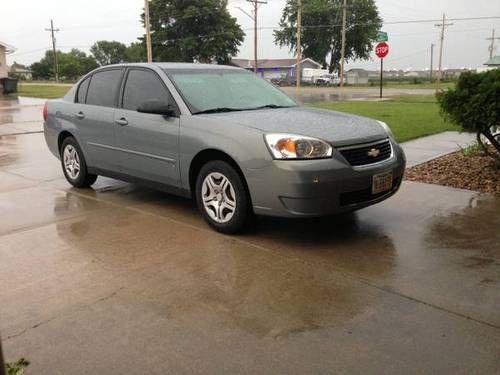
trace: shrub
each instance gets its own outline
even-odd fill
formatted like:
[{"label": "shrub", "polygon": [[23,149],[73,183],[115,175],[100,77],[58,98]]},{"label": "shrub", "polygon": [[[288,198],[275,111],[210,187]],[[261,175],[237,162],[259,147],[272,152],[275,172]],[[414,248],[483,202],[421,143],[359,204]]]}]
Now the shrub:
[{"label": "shrub", "polygon": [[437,98],[441,108],[442,115],[448,120],[458,125],[465,131],[475,132],[477,135],[478,142],[487,152],[488,148],[483,141],[483,136],[493,146],[496,151],[496,157],[500,159],[500,69],[480,73],[466,72],[461,74],[455,88],[437,93]]}]

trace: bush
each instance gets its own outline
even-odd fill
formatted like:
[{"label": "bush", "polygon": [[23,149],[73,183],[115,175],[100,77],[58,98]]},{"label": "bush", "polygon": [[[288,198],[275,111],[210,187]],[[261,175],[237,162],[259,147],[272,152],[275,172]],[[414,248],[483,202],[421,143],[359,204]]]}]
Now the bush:
[{"label": "bush", "polygon": [[437,98],[441,108],[441,113],[445,118],[461,127],[465,131],[476,132],[479,144],[483,146],[486,151],[488,148],[483,142],[483,137],[493,146],[496,151],[496,157],[500,159],[500,68],[482,73],[464,72],[459,78],[455,88],[437,93]]}]

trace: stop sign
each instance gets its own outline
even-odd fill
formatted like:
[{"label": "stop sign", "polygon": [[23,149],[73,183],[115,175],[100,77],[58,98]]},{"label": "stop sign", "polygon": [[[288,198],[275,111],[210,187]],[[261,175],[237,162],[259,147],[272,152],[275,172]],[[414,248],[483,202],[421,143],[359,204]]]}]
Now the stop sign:
[{"label": "stop sign", "polygon": [[382,59],[386,57],[388,55],[389,51],[389,46],[387,43],[383,42],[382,42],[376,45],[375,52],[378,57]]}]

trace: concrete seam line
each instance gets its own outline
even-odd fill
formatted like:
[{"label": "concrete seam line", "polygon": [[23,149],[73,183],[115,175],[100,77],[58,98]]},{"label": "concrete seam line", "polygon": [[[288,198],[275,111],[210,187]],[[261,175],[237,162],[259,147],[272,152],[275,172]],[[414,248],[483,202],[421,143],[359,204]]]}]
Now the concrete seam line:
[{"label": "concrete seam line", "polygon": [[16,136],[23,135],[36,134],[43,133],[43,130],[39,131],[34,131],[22,132],[16,133],[4,134],[0,135],[0,138],[8,136]]},{"label": "concrete seam line", "polygon": [[120,287],[111,293],[92,302],[75,311],[71,311],[67,313],[63,313],[59,315],[45,320],[37,323],[16,333],[6,337],[4,340],[5,341],[21,336],[30,330],[35,329],[41,326],[49,323],[61,317],[66,315],[70,315],[76,312],[105,301],[110,299],[116,296],[120,291],[125,289],[125,287]]}]

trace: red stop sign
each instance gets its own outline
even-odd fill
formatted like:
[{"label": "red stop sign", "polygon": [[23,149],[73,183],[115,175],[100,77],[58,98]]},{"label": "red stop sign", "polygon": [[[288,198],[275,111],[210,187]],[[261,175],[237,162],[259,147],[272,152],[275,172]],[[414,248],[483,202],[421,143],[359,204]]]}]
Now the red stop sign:
[{"label": "red stop sign", "polygon": [[389,45],[383,41],[376,46],[375,51],[376,55],[380,58],[384,58],[388,55],[389,51]]}]

